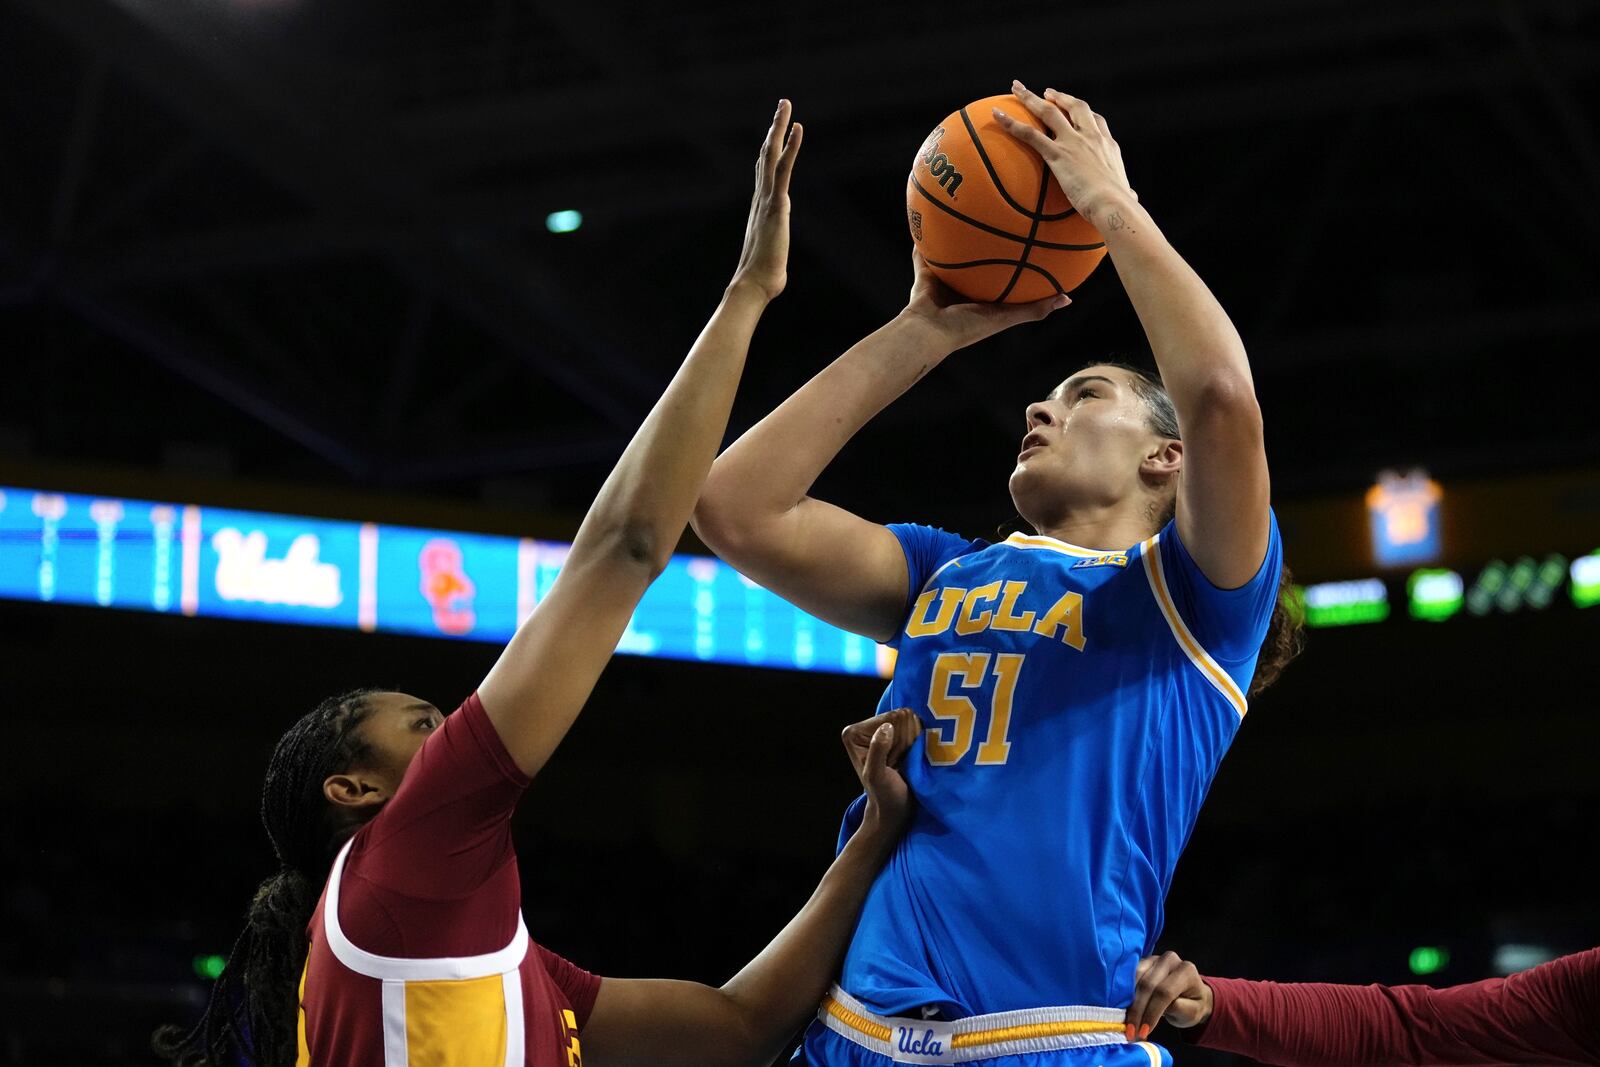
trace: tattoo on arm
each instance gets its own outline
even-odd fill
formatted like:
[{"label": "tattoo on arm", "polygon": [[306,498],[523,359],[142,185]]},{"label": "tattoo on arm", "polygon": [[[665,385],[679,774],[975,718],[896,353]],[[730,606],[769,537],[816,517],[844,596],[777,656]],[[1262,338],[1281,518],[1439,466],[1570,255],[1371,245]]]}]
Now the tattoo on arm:
[{"label": "tattoo on arm", "polygon": [[1109,217],[1107,221],[1107,228],[1111,231],[1117,231],[1125,228],[1127,224],[1119,212],[1113,212]]}]

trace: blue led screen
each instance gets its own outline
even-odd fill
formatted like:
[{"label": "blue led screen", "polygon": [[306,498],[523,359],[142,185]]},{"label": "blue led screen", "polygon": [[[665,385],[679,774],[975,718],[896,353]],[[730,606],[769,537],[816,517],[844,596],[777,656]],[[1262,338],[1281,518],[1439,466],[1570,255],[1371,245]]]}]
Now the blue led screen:
[{"label": "blue led screen", "polygon": [[[558,542],[6,487],[0,487],[0,598],[333,627],[504,643],[550,589],[570,546]],[[712,557],[677,555],[644,597],[618,649],[626,654],[864,675],[887,675],[890,655],[869,639],[844,632],[800,611]]]}]

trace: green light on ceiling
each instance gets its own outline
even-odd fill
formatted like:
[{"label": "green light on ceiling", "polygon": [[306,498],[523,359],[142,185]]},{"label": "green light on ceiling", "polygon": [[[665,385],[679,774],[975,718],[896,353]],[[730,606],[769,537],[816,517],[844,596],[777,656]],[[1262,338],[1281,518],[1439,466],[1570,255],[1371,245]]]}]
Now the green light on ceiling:
[{"label": "green light on ceiling", "polygon": [[194,957],[192,963],[195,974],[199,977],[210,980],[215,980],[220,977],[226,966],[227,961],[226,957],[216,954],[207,954]]},{"label": "green light on ceiling", "polygon": [[1465,597],[1466,610],[1472,615],[1485,616],[1497,611],[1508,615],[1524,609],[1541,610],[1548,607],[1567,575],[1567,561],[1562,555],[1551,553],[1539,562],[1525,555],[1510,564],[1494,559],[1482,571]]},{"label": "green light on ceiling", "polygon": [[1600,604],[1600,550],[1572,561],[1570,568],[1571,585],[1570,591],[1573,602],[1578,608],[1585,608]]},{"label": "green light on ceiling", "polygon": [[1442,621],[1456,615],[1465,604],[1463,579],[1458,573],[1445,569],[1418,569],[1408,578],[1407,587],[1410,614],[1413,618],[1431,621]]},{"label": "green light on ceiling", "polygon": [[1525,594],[1525,602],[1532,608],[1543,609],[1549,606],[1561,584],[1567,578],[1568,562],[1564,556],[1553,553],[1544,558],[1537,566],[1533,580]]},{"label": "green light on ceiling", "polygon": [[1466,598],[1466,607],[1469,613],[1478,616],[1487,615],[1494,608],[1497,596],[1505,585],[1508,568],[1501,560],[1494,560],[1489,563],[1480,574]]},{"label": "green light on ceiling", "polygon": [[1448,950],[1442,947],[1425,946],[1412,949],[1409,958],[1409,968],[1414,975],[1422,976],[1436,974],[1447,966],[1450,958]]}]

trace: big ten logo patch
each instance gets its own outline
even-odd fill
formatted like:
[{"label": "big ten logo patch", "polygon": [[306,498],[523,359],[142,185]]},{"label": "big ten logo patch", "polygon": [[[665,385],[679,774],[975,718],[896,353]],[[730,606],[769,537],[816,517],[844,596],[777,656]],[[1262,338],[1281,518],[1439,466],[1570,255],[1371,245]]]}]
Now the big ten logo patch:
[{"label": "big ten logo patch", "polygon": [[955,198],[957,190],[963,179],[962,175],[948,156],[940,150],[945,131],[942,125],[933,131],[925,142],[919,157],[919,162],[928,169],[929,173],[950,198]]},{"label": "big ten logo patch", "polygon": [[568,1039],[566,1051],[568,1067],[582,1067],[582,1058],[579,1040],[577,1033],[577,1024],[575,1013],[569,1009],[564,1009],[562,1013],[565,1033]]},{"label": "big ten logo patch", "polygon": [[1127,567],[1130,558],[1124,553],[1111,553],[1083,559],[1073,565],[1074,569],[1106,566]]},{"label": "big ten logo patch", "polygon": [[908,208],[908,219],[911,231],[915,240],[919,242],[923,239],[922,226],[922,216],[921,212]]}]

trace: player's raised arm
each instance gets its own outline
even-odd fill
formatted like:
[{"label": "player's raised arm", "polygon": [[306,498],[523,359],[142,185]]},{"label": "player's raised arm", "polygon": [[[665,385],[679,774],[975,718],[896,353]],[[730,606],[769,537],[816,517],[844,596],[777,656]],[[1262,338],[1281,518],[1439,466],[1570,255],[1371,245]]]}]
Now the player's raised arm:
[{"label": "player's raised arm", "polygon": [[1097,227],[1146,333],[1162,377],[1178,415],[1184,451],[1177,506],[1178,531],[1185,546],[1208,580],[1223,589],[1244,586],[1258,571],[1269,547],[1269,482],[1261,416],[1243,343],[1227,314],[1205,284],[1165,238],[1129,186],[1119,149],[1105,120],[1080,99],[1048,89],[1042,98],[1015,81],[1013,93],[1051,131],[1048,136],[995,110],[996,119],[1005,130],[1040,153],[1077,210]]},{"label": "player's raised arm", "polygon": [[848,441],[875,416],[951,353],[1012,325],[1038,319],[1069,302],[1065,295],[1018,306],[964,303],[934,277],[914,251],[914,282],[906,308],[887,324],[852,347],[744,435],[715,462],[693,520],[698,535],[724,560],[801,608],[835,625],[882,641],[892,636],[902,619],[908,592],[908,566],[895,536],[883,526],[808,496],[812,484]]},{"label": "player's raised arm", "polygon": [[585,1062],[592,1067],[761,1067],[770,1063],[803,1022],[812,1016],[835,973],[871,882],[898,839],[912,807],[910,792],[897,767],[920,732],[921,724],[910,709],[898,709],[845,729],[843,741],[868,798],[862,823],[833,862],[808,902],[757,957],[720,988],[685,981],[605,978],[581,1036]]},{"label": "player's raised arm", "polygon": [[789,182],[803,132],[799,124],[789,127],[790,103],[781,101],[761,149],[742,256],[721,301],[671,383],[642,424],[591,505],[558,578],[528,620],[524,622],[479,689],[480,700],[511,756],[526,774],[535,774],[563,737],[589,695],[646,588],[664,568],[681,535],[722,437],[753,331],[765,307],[785,287],[788,244]]}]

